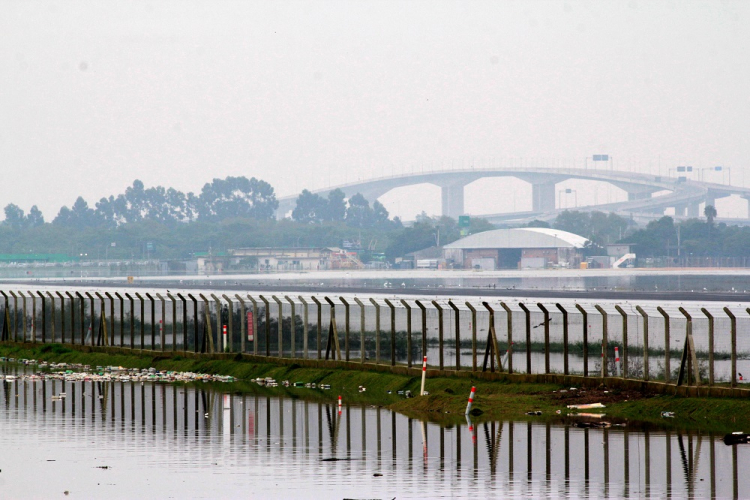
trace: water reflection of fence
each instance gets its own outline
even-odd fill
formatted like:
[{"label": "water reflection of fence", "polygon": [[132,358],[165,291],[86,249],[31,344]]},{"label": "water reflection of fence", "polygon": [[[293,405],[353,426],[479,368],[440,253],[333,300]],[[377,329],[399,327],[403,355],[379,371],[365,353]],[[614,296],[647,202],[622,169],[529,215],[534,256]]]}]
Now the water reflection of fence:
[{"label": "water reflection of fence", "polygon": [[[748,481],[737,473],[747,468],[749,456],[744,447],[723,445],[719,436],[693,431],[659,431],[624,427],[580,428],[573,420],[560,424],[528,422],[492,422],[445,427],[416,420],[381,408],[345,405],[341,411],[333,404],[267,395],[221,393],[212,388],[117,382],[69,382],[58,380],[18,380],[3,383],[0,389],[0,407],[11,411],[1,412],[0,418],[41,419],[40,432],[58,432],[62,427],[67,436],[84,435],[90,440],[91,427],[155,436],[159,442],[171,434],[175,439],[191,439],[190,433],[275,456],[277,462],[280,455],[312,457],[318,462],[355,461],[363,473],[378,470],[397,474],[421,474],[439,484],[461,485],[462,478],[492,484],[506,495],[540,496],[544,487],[547,496],[624,497],[746,497]],[[51,397],[65,392],[67,396],[56,401]]]},{"label": "water reflection of fence", "polygon": [[[743,368],[750,372],[750,336],[737,336],[750,325],[749,309],[735,305],[716,308],[622,303],[535,303],[523,301],[472,301],[330,297],[247,294],[228,295],[180,293],[94,293],[1,291],[2,341],[119,347],[124,349],[203,353],[231,352],[278,358],[321,359],[410,367],[426,353],[431,368],[447,371],[504,371],[510,373],[574,375],[601,378],[611,377],[619,369],[622,378],[682,385],[726,383],[735,388]],[[614,347],[619,348],[621,366],[615,366]]]}]

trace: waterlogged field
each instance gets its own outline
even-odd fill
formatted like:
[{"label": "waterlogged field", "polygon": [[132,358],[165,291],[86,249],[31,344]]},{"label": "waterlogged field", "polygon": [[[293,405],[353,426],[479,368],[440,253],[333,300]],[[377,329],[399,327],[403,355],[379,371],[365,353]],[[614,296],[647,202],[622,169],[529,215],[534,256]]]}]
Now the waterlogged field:
[{"label": "waterlogged field", "polygon": [[401,415],[381,407],[311,401],[303,396],[293,398],[267,393],[233,394],[232,384],[172,384],[143,381],[32,380],[28,377],[35,369],[3,362],[0,395],[0,445],[4,451],[0,464],[0,486],[6,498],[48,498],[67,494],[72,498],[407,498],[636,497],[747,497],[750,493],[750,478],[741,473],[750,466],[750,445],[725,446],[720,435],[647,426],[601,416],[597,418],[570,417],[554,424],[543,421],[467,421],[446,427]]}]

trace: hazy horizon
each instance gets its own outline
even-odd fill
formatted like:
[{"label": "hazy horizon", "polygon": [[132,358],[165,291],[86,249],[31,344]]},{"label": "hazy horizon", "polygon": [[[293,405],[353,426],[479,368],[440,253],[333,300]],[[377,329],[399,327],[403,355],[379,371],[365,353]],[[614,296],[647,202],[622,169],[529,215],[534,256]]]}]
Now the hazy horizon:
[{"label": "hazy horizon", "polygon": [[[546,158],[549,165],[584,165],[584,158],[598,153],[612,155],[617,169],[665,174],[677,165],[730,167],[733,185],[745,185],[745,161],[750,155],[750,140],[747,136],[750,96],[747,92],[750,3],[686,1],[410,2],[287,2],[127,1],[5,2],[0,17],[0,76],[5,92],[0,93],[0,145],[6,182],[0,183],[0,206],[15,203],[26,211],[36,203],[48,222],[80,195],[92,206],[102,197],[121,193],[135,180],[197,193],[211,179],[242,175],[267,180],[280,196],[393,173],[496,163],[504,159]],[[467,187],[466,212],[521,210],[531,187],[521,182],[495,179]],[[414,188],[401,189],[380,198],[392,214],[411,218],[420,211],[440,212],[439,190]],[[622,193],[612,187],[578,189],[578,205],[617,199]],[[744,199],[717,200],[718,214],[747,213]],[[706,181],[727,182],[723,176],[706,170]]]}]

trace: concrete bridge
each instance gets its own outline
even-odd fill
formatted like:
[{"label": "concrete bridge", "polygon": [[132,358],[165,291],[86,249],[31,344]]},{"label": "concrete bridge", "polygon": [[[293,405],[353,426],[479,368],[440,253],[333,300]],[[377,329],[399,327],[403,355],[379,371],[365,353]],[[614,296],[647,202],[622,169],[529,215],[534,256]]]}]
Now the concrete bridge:
[{"label": "concrete bridge", "polygon": [[[667,208],[673,208],[677,217],[698,217],[701,202],[712,206],[718,198],[736,195],[750,201],[750,189],[728,185],[689,180],[685,177],[670,177],[624,171],[585,169],[555,168],[493,168],[432,171],[377,178],[313,191],[313,193],[326,197],[333,189],[341,189],[347,197],[360,193],[372,202],[395,188],[426,183],[441,187],[442,214],[454,218],[464,214],[464,187],[477,180],[490,177],[514,177],[532,185],[532,212],[512,214],[477,214],[492,220],[519,220],[531,218],[553,219],[559,211],[555,206],[557,183],[572,179],[607,182],[627,192],[629,200],[622,202],[578,207],[579,211],[599,210],[623,215],[650,218],[662,215]],[[278,219],[287,216],[295,208],[298,195],[279,198]],[[664,191],[669,193],[653,197],[654,193]]]}]

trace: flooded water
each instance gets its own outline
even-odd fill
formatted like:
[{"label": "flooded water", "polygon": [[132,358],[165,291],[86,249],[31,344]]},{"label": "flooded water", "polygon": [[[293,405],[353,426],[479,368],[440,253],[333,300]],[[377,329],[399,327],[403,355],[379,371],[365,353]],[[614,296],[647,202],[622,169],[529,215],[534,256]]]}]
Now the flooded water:
[{"label": "flooded water", "polygon": [[[4,452],[0,461],[0,488],[3,498],[49,498],[67,493],[70,498],[401,498],[654,497],[747,497],[750,493],[750,478],[740,472],[750,467],[750,445],[726,446],[718,435],[643,428],[634,423],[606,428],[579,428],[574,417],[553,424],[530,421],[475,423],[470,421],[451,427],[415,420],[382,408],[316,403],[313,390],[289,388],[272,393],[234,394],[225,391],[232,386],[204,384],[195,386],[116,382],[66,382],[58,380],[33,381],[18,379],[0,383],[0,445]],[[4,373],[22,373],[25,368],[3,364]]]}]

